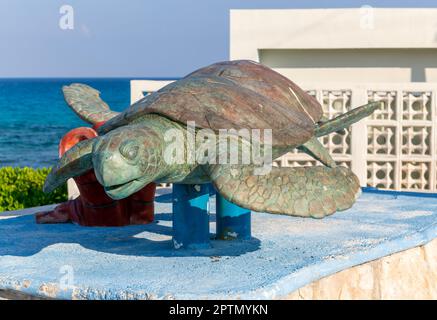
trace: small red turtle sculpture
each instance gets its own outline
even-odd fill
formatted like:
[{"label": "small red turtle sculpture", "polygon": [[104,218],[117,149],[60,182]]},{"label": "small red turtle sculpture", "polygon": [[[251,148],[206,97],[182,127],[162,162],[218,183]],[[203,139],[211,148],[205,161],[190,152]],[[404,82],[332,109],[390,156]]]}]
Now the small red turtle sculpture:
[{"label": "small red turtle sculpture", "polygon": [[[119,200],[114,200],[105,193],[104,189],[98,182],[92,169],[87,172],[74,178],[80,194],[77,198],[61,203],[52,210],[44,212],[40,212],[35,215],[37,223],[42,224],[65,223],[74,223],[83,226],[121,226],[137,224],[148,224],[154,220],[154,201],[156,184],[150,183],[142,189],[125,199]],[[104,118],[97,116],[94,118],[83,117],[89,122],[94,124],[93,128],[87,127],[80,127],[72,130],[65,135],[61,140],[59,144],[59,157],[61,157],[70,149],[79,142],[97,137],[96,129],[103,124]]]}]

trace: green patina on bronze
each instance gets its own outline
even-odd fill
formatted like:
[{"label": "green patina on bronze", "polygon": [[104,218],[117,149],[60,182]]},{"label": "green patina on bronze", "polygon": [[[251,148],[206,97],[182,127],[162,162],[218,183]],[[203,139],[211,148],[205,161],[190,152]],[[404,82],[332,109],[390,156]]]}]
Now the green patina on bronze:
[{"label": "green patina on bronze", "polygon": [[[65,154],[46,180],[44,191],[50,192],[70,178],[94,168],[98,180],[104,187],[109,196],[115,199],[125,198],[151,182],[199,184],[211,182],[223,197],[238,205],[252,210],[297,216],[320,218],[352,206],[360,191],[359,181],[349,168],[337,167],[327,151],[316,138],[348,127],[353,123],[369,115],[378,107],[380,103],[372,103],[355,109],[332,120],[324,119],[320,104],[290,80],[263,65],[250,61],[231,61],[218,63],[198,70],[150,95],[145,97],[120,114],[113,112],[99,97],[99,92],[85,85],[75,84],[63,88],[67,103],[86,121],[93,123],[106,122],[99,130],[100,136],[80,143]],[[173,142],[164,139],[170,130],[181,132],[185,138],[180,146],[185,152],[186,157],[194,147],[196,151],[203,145],[199,140],[193,145],[189,143],[200,129],[209,129],[215,135],[222,129],[272,129],[272,144],[264,147],[271,147],[274,159],[298,147],[326,166],[291,168],[273,168],[260,175],[256,164],[188,163],[170,163],[163,158]],[[250,142],[240,136],[228,135],[228,141],[238,141],[239,152]],[[217,148],[220,152],[210,155],[210,159],[218,159],[230,151]],[[187,129],[187,121],[194,121],[197,130]]]}]

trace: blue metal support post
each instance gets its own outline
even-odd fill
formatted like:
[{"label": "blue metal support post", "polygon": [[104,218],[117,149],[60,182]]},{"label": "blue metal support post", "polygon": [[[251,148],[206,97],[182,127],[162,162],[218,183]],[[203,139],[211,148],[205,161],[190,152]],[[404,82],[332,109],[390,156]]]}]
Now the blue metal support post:
[{"label": "blue metal support post", "polygon": [[251,238],[251,211],[247,209],[238,206],[228,201],[224,198],[218,193],[216,195],[216,229],[217,227],[216,235],[217,239],[227,240],[240,239],[244,239],[246,240]]},{"label": "blue metal support post", "polygon": [[206,248],[210,247],[209,218],[208,206],[209,196],[209,184],[192,185],[184,184],[173,184],[173,244],[176,249],[183,248]]}]

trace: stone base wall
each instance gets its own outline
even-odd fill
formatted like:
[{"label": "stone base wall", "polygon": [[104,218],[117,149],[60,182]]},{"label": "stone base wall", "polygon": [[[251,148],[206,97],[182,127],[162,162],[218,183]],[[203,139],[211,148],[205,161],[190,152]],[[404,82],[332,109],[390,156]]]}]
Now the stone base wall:
[{"label": "stone base wall", "polygon": [[360,265],[342,271],[314,282],[293,292],[286,297],[286,299],[380,299],[437,299],[437,238],[427,244],[397,253]]}]

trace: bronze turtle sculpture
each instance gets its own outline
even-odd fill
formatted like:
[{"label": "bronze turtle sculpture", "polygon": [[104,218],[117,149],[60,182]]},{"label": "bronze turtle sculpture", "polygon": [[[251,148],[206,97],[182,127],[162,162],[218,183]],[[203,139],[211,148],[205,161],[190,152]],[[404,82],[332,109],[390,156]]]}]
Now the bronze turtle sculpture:
[{"label": "bronze turtle sculpture", "polygon": [[[218,192],[226,199],[242,207],[256,211],[296,216],[320,218],[352,206],[360,192],[359,180],[350,169],[336,165],[317,137],[347,128],[353,123],[369,115],[378,107],[380,103],[372,103],[354,109],[331,120],[324,119],[321,105],[312,97],[287,78],[267,67],[252,61],[240,60],[217,63],[200,69],[139,100],[122,113],[113,112],[100,98],[98,91],[82,84],[73,84],[63,88],[66,101],[79,116],[91,123],[106,122],[99,130],[99,137],[81,142],[65,154],[47,177],[44,187],[44,192],[50,192],[70,178],[92,169],[108,195],[114,199],[122,199],[139,190],[150,182],[190,184],[212,183]],[[321,162],[324,166],[298,167],[274,167],[260,175],[254,163],[209,162],[203,163],[188,161],[181,163],[169,162],[164,155],[173,142],[168,141],[166,134],[175,130],[184,134],[183,149],[190,150],[188,143],[190,133],[187,125],[190,121],[195,124],[194,134],[202,129],[208,129],[216,135],[224,129],[242,130],[247,129],[271,130],[272,136],[270,144],[273,159],[283,155],[297,147]],[[251,142],[239,136],[228,135],[240,142],[240,146]],[[230,148],[220,149],[215,156],[227,156]],[[194,136],[194,148],[200,143]]]}]

